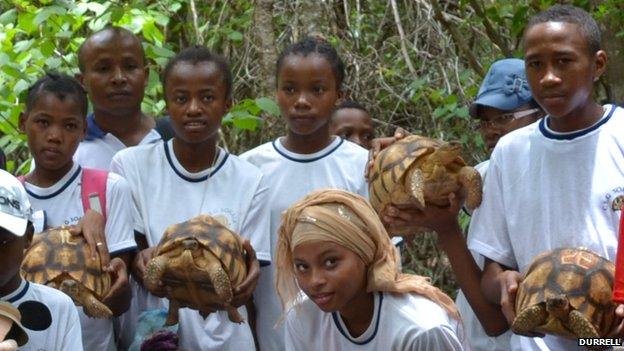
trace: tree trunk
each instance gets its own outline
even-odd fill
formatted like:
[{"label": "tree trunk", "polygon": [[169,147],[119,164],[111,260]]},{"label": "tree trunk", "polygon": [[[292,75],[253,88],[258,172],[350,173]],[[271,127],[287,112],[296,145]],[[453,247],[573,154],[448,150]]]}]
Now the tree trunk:
[{"label": "tree trunk", "polygon": [[615,36],[621,29],[613,26],[613,21],[605,21],[601,23],[603,49],[607,52],[608,60],[606,73],[603,77],[607,90],[607,102],[621,104],[624,102],[624,82],[621,77],[624,77],[624,38]]},{"label": "tree trunk", "polygon": [[258,51],[260,64],[260,90],[256,96],[272,96],[276,86],[275,79],[275,64],[277,60],[277,56],[275,32],[272,20],[273,13],[274,0],[257,0],[254,12],[254,24],[255,28],[254,35]]}]

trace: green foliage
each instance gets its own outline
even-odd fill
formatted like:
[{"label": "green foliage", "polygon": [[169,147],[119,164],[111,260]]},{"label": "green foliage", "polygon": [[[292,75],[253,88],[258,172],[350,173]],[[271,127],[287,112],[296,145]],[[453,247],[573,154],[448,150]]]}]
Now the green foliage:
[{"label": "green foliage", "polygon": [[[46,71],[54,70],[71,74],[78,73],[77,51],[87,35],[110,24],[124,27],[142,36],[149,70],[148,84],[142,107],[145,112],[156,117],[165,114],[165,103],[162,98],[162,87],[159,80],[160,70],[175,53],[190,43],[201,42],[208,37],[207,44],[218,51],[228,45],[241,45],[244,31],[250,26],[252,10],[250,1],[220,2],[219,13],[208,4],[202,4],[196,10],[202,15],[207,12],[209,17],[202,17],[202,26],[195,30],[186,19],[190,14],[188,2],[183,0],[139,1],[77,1],[73,2],[58,0],[40,1],[12,0],[0,15],[0,131],[0,144],[10,160],[9,170],[18,173],[27,169],[28,155],[24,136],[18,131],[18,118],[21,111],[27,88]],[[255,130],[259,122],[259,114],[263,112],[275,114],[275,104],[267,98],[240,102],[242,106],[236,105],[224,121],[235,128]],[[242,13],[218,25],[209,25],[223,20],[224,11],[228,10],[232,4],[239,5]]]}]

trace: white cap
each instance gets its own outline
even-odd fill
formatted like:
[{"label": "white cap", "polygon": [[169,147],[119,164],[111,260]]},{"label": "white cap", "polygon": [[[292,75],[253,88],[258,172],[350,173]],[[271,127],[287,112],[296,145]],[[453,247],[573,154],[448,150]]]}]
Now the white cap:
[{"label": "white cap", "polygon": [[12,175],[4,170],[0,170],[0,226],[15,235],[20,237],[25,234],[28,221],[31,219],[31,206],[26,191],[20,181]]}]

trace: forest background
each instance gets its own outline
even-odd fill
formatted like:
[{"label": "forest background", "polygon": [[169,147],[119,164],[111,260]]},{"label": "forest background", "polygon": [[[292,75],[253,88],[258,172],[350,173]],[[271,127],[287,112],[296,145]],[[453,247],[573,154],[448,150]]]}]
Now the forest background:
[{"label": "forest background", "polygon": [[[585,0],[565,1],[543,0],[233,0],[136,0],[120,1],[0,0],[0,146],[8,156],[8,171],[19,174],[29,171],[29,156],[24,135],[19,133],[17,123],[27,89],[44,71],[55,70],[71,74],[77,72],[77,50],[87,35],[110,24],[126,27],[143,38],[150,71],[143,110],[153,116],[161,118],[166,112],[158,75],[168,59],[181,49],[191,45],[202,44],[228,57],[233,70],[235,104],[223,121],[221,144],[235,155],[283,134],[284,127],[274,100],[276,59],[282,48],[310,33],[321,34],[337,48],[347,67],[346,97],[358,101],[368,108],[375,121],[378,136],[391,134],[398,125],[412,132],[449,140],[458,140],[464,145],[464,158],[473,165],[487,158],[482,139],[473,129],[467,110],[489,65],[494,61],[506,57],[522,57],[521,37],[524,26],[531,15],[556,3],[569,3],[587,9],[601,25],[604,46],[609,56],[608,72],[598,83],[597,97],[600,101],[622,103],[624,99],[624,0]],[[433,283],[454,296],[456,285],[446,257],[436,247],[434,233],[419,236],[403,247],[403,270],[431,277]],[[461,221],[465,228],[469,219],[462,216]]]}]

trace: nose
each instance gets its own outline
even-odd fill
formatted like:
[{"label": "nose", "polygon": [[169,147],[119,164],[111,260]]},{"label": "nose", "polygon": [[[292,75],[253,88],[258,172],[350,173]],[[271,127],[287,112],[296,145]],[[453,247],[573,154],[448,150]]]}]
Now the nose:
[{"label": "nose", "polygon": [[560,76],[559,78],[552,66],[549,67],[547,67],[547,69],[545,73],[540,82],[541,84],[545,86],[559,84],[561,81]]},{"label": "nose", "polygon": [[197,98],[191,98],[186,112],[188,116],[196,116],[201,115],[202,111],[201,105]]},{"label": "nose", "polygon": [[310,278],[310,286],[315,290],[325,285],[326,281],[325,274],[319,269],[312,269],[312,270]]},{"label": "nose", "polygon": [[51,143],[59,144],[61,143],[62,135],[61,128],[53,125],[46,129],[48,130],[47,131],[46,136],[46,140]]},{"label": "nose", "polygon": [[298,96],[294,106],[297,109],[308,109],[312,106],[311,105],[307,96],[304,92],[303,92],[298,95]]},{"label": "nose", "polygon": [[120,67],[116,67],[115,69],[114,67],[112,79],[113,84],[122,84],[126,82],[126,76],[124,73],[122,68]]},{"label": "nose", "polygon": [[500,128],[495,127],[494,125],[490,123],[485,128],[481,129],[481,133],[483,138],[487,145],[495,145],[498,140],[502,136],[503,132]]}]

